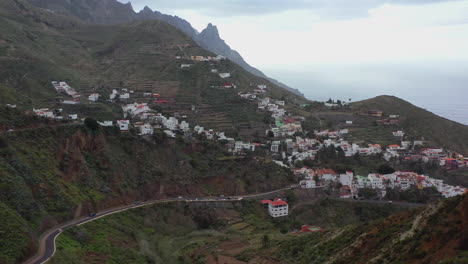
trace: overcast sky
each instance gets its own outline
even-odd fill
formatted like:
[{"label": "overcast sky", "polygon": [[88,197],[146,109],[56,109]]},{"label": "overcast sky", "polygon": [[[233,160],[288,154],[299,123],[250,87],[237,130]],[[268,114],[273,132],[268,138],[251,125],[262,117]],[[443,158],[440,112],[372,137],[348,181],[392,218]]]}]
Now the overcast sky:
[{"label": "overcast sky", "polygon": [[209,22],[218,26],[221,36],[233,48],[239,51],[246,61],[273,77],[295,88],[299,88],[308,98],[322,100],[330,97],[343,99],[351,97],[357,100],[383,94],[396,95],[446,117],[468,124],[468,8],[468,0],[184,0],[132,0],[136,12],[146,5],[161,12],[185,18],[199,31],[203,30]]},{"label": "overcast sky", "polygon": [[468,0],[248,0],[189,0],[185,1],[165,0],[133,0],[132,4],[137,11],[147,5],[155,10],[187,19],[199,32],[210,22],[218,26],[222,38],[245,57],[248,62],[260,68],[302,67],[309,64],[326,63],[352,63],[415,62],[446,60],[468,60]]}]

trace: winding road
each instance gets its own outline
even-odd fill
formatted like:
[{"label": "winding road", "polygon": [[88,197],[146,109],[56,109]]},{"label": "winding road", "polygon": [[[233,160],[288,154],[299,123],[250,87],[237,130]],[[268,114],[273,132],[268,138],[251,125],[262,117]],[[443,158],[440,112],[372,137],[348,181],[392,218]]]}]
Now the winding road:
[{"label": "winding road", "polygon": [[[296,185],[292,185],[292,186],[268,192],[241,196],[231,196],[228,198],[217,197],[185,198],[172,198],[155,200],[143,202],[137,202],[131,205],[127,205],[105,210],[98,213],[94,216],[90,217],[83,217],[76,219],[74,219],[64,224],[55,227],[45,232],[39,239],[39,249],[36,255],[23,263],[24,264],[42,264],[47,262],[54,256],[56,249],[56,244],[55,242],[58,236],[66,229],[83,225],[101,218],[118,213],[137,208],[147,206],[158,204],[178,202],[194,203],[209,202],[237,202],[241,200],[254,200],[264,198],[269,195],[270,195],[293,189],[299,187]],[[346,201],[353,202],[375,203],[381,204],[390,202],[380,201],[358,200],[352,200],[346,199]],[[395,202],[391,204],[404,205],[411,207],[416,207],[424,205],[422,204],[418,204],[402,202]],[[335,199],[338,200],[344,201],[344,199]]]},{"label": "winding road", "polygon": [[298,186],[291,186],[291,187],[280,189],[273,191],[264,193],[240,196],[231,196],[228,198],[213,197],[191,198],[172,198],[155,200],[132,204],[104,210],[98,213],[94,216],[84,217],[72,220],[64,224],[59,225],[45,232],[39,239],[39,249],[36,255],[23,263],[24,264],[42,264],[47,262],[54,256],[56,249],[56,244],[55,242],[58,236],[66,229],[86,224],[93,221],[104,217],[136,208],[158,204],[177,202],[197,203],[206,202],[236,202],[244,199],[249,200],[254,200],[269,195],[292,189]]}]

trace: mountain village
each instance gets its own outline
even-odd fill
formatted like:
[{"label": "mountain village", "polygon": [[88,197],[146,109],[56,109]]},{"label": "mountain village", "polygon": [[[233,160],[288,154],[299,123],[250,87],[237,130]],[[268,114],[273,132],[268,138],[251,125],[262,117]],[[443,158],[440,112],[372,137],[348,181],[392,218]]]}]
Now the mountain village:
[{"label": "mountain village", "polygon": [[[462,187],[449,185],[440,180],[412,172],[399,171],[384,175],[371,173],[366,176],[356,175],[350,171],[341,175],[330,169],[316,169],[305,167],[296,167],[297,161],[314,160],[321,149],[331,148],[348,158],[361,155],[367,156],[380,155],[387,161],[394,159],[420,160],[426,163],[434,162],[448,170],[468,167],[468,159],[456,153],[454,158],[452,152],[439,148],[414,148],[424,145],[424,141],[404,141],[405,131],[393,131],[393,136],[401,139],[401,145],[391,145],[384,147],[378,144],[363,146],[344,140],[350,129],[344,128],[338,130],[304,131],[301,125],[305,117],[289,114],[285,108],[287,102],[266,97],[268,86],[260,83],[250,92],[240,92],[236,94],[241,98],[257,103],[258,112],[269,112],[274,122],[264,135],[270,139],[265,142],[244,142],[228,136],[222,131],[217,131],[198,125],[190,126],[186,116],[165,116],[152,109],[152,104],[159,105],[168,103],[158,94],[149,92],[139,93],[124,88],[112,90],[108,97],[107,101],[120,105],[123,113],[122,119],[97,121],[103,127],[117,127],[123,134],[134,128],[139,136],[153,135],[156,128],[162,130],[167,137],[175,138],[179,135],[189,139],[194,135],[200,135],[209,140],[222,142],[228,152],[240,156],[252,153],[259,149],[264,149],[278,166],[291,169],[299,180],[299,187],[306,189],[322,188],[329,185],[339,184],[339,198],[359,199],[361,189],[368,188],[376,190],[380,198],[385,197],[387,188],[398,190],[408,190],[412,185],[420,189],[434,187],[445,198],[464,194],[467,190]],[[57,92],[71,98],[61,102],[65,104],[80,104],[83,97],[93,104],[104,96],[94,92],[82,97],[77,91],[64,81],[52,81],[52,85]],[[64,114],[62,109],[41,108],[32,110],[37,116],[60,120],[80,120],[77,114]],[[287,202],[282,201],[265,202],[269,207],[270,216],[277,217],[287,215]],[[189,58],[195,63],[225,60],[223,56],[214,57],[193,56]],[[398,115],[390,115],[386,118],[376,122],[379,124],[399,124]],[[221,80],[229,79],[232,73],[220,73],[213,67],[210,72],[217,75]],[[232,90],[238,88],[234,83],[226,82],[217,88]],[[383,118],[383,112],[376,110],[364,114]],[[195,64],[181,64],[180,70],[187,70]],[[338,107],[343,104],[323,103],[328,107]],[[146,103],[137,102],[134,98],[145,98]],[[346,121],[346,125],[352,125],[353,121]],[[277,205],[286,212],[278,211]],[[313,139],[305,136],[313,134]]]}]

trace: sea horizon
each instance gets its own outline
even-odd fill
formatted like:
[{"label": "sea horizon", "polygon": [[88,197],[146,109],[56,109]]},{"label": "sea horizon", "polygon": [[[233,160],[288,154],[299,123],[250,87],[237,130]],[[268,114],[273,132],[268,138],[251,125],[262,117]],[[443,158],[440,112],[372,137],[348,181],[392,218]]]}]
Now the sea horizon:
[{"label": "sea horizon", "polygon": [[350,99],[354,102],[372,98],[381,95],[389,95],[398,97],[437,115],[468,126],[468,74],[468,65],[464,64],[440,63],[428,63],[423,65],[419,64],[402,64],[380,65],[375,64],[337,65],[330,64],[320,65],[312,65],[302,70],[290,69],[274,69],[266,70],[267,74],[299,90],[307,99],[315,101],[325,101],[329,99],[348,101]]}]

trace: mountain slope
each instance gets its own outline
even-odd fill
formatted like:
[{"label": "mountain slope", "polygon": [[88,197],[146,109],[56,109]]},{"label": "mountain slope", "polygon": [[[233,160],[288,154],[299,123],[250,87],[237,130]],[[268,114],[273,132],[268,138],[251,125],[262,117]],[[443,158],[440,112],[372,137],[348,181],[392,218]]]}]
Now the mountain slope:
[{"label": "mountain slope", "polygon": [[463,125],[436,115],[426,110],[422,109],[394,96],[380,96],[375,98],[357,102],[352,104],[353,110],[361,111],[374,110],[379,110],[384,111],[384,115],[400,115],[400,125],[406,133],[413,135],[419,135],[439,146],[468,155],[468,126]]},{"label": "mountain slope", "polygon": [[267,79],[276,85],[285,89],[298,95],[302,95],[297,89],[293,89],[282,83],[268,77],[260,71],[247,63],[237,51],[231,49],[219,36],[217,28],[209,24],[207,28],[200,34],[185,20],[176,16],[166,15],[146,7],[138,13],[135,13],[130,3],[124,4],[114,0],[106,0],[102,1],[92,0],[76,0],[72,1],[52,0],[27,0],[31,3],[39,7],[74,16],[89,23],[108,24],[113,24],[129,22],[137,20],[161,20],[177,28],[189,36],[194,40],[203,48],[216,54],[224,56],[236,63],[249,72],[259,77]]},{"label": "mountain slope", "polygon": [[[0,58],[3,62],[0,66],[0,103],[6,104],[16,102],[23,110],[37,107],[64,108],[58,102],[66,98],[57,94],[50,84],[51,80],[66,80],[81,93],[99,92],[105,99],[114,88],[128,88],[140,93],[145,92],[159,93],[170,101],[171,105],[160,110],[169,115],[177,113],[186,115],[190,121],[214,129],[245,135],[251,138],[256,134],[263,135],[269,123],[265,121],[263,112],[258,114],[256,104],[247,100],[243,100],[236,94],[240,91],[252,91],[256,84],[268,84],[270,90],[268,96],[295,100],[297,96],[259,77],[254,76],[229,60],[224,60],[216,64],[198,63],[189,69],[181,70],[180,64],[194,62],[176,57],[195,55],[212,56],[213,54],[199,47],[192,39],[176,28],[160,20],[136,21],[125,24],[111,24],[107,25],[83,23],[72,17],[31,6],[25,1],[18,0],[10,3],[18,3],[0,10],[2,25],[2,41],[0,41]],[[119,112],[115,105],[103,102],[95,104],[86,103],[66,108],[75,113],[91,116],[101,119],[108,118],[115,119]],[[211,87],[221,85],[226,82],[236,83],[240,90],[223,90]],[[232,72],[232,77],[225,81],[216,74],[210,72],[214,66],[221,72]],[[192,106],[196,107],[195,111],[190,110]]]},{"label": "mountain slope", "polygon": [[400,213],[371,224],[345,228],[319,234],[301,235],[282,240],[276,241],[270,252],[286,263],[386,263],[465,263],[468,259],[468,227],[468,194],[449,199],[416,211]]}]

